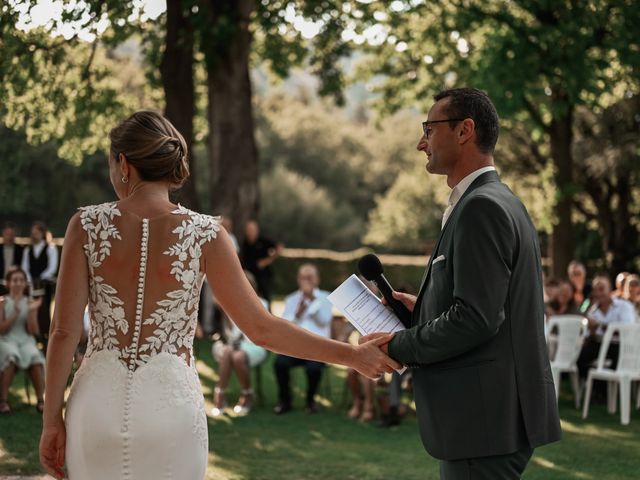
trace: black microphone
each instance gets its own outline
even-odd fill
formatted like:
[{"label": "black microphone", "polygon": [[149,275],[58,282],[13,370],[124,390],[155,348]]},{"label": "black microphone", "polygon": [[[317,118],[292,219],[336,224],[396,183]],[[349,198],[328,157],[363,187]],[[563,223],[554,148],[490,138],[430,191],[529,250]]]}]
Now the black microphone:
[{"label": "black microphone", "polygon": [[392,293],[393,289],[383,274],[384,270],[378,257],[374,254],[367,254],[360,259],[358,263],[358,268],[360,272],[366,280],[374,282],[381,292],[388,304],[406,328],[411,328],[411,312],[398,300],[393,297]]}]

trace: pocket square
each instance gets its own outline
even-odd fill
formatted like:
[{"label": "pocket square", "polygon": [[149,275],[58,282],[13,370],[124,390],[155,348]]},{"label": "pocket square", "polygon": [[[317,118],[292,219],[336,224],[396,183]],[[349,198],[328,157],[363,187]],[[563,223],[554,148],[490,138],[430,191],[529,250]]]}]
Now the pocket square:
[{"label": "pocket square", "polygon": [[443,255],[441,255],[434,259],[432,265],[445,260],[445,256]]}]

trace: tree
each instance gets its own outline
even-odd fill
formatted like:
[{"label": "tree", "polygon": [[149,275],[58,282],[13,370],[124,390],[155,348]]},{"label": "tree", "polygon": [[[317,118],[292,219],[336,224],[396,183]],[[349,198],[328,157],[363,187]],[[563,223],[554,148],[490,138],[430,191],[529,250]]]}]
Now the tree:
[{"label": "tree", "polygon": [[95,133],[105,128],[131,104],[133,98],[117,93],[123,83],[111,76],[114,61],[106,55],[104,50],[75,38],[67,39],[50,36],[51,29],[39,28],[26,32],[16,28],[24,7],[35,6],[29,2],[3,4],[0,26],[0,48],[4,54],[0,58],[0,112],[4,124],[11,128],[25,130],[28,140],[34,143],[41,143],[57,139],[60,154],[76,163],[80,162],[84,151],[90,153],[105,146],[104,136]]},{"label": "tree", "polygon": [[[488,2],[480,0],[448,0],[437,3],[393,2],[391,8],[374,4],[365,7],[370,11],[366,18],[374,18],[381,32],[381,44],[370,58],[365,74],[384,75],[384,80],[377,85],[386,111],[413,103],[424,107],[431,103],[431,95],[444,87],[469,84],[486,90],[495,102],[508,127],[513,123],[524,123],[536,141],[532,172],[542,171],[550,159],[552,164],[557,195],[551,245],[552,271],[553,275],[563,275],[573,254],[573,237],[572,220],[573,196],[578,189],[572,148],[574,137],[573,125],[576,109],[580,104],[599,111],[625,92],[637,90],[640,53],[635,27],[640,21],[640,11],[632,0],[576,2],[572,1],[542,2],[535,0]],[[362,28],[373,28],[372,20]]]},{"label": "tree", "polygon": [[[258,157],[255,143],[250,61],[252,51],[280,77],[286,76],[293,65],[299,65],[305,58],[321,79],[320,94],[332,94],[340,101],[342,82],[341,72],[336,66],[337,62],[348,50],[340,35],[342,31],[342,5],[349,2],[320,0],[304,1],[211,0],[199,2],[199,10],[202,14],[199,20],[200,48],[204,55],[207,70],[209,135],[208,148],[210,167],[211,210],[232,216],[237,235],[242,235],[242,227],[249,218],[256,216],[258,208]],[[294,26],[295,17],[318,21],[322,26],[317,34],[308,42]]]},{"label": "tree", "polygon": [[579,109],[576,116],[576,131],[577,141],[574,148],[574,155],[582,168],[577,169],[577,179],[592,202],[576,202],[577,207],[587,220],[595,223],[600,234],[607,267],[614,273],[631,270],[637,267],[634,263],[640,249],[640,222],[640,200],[634,190],[640,183],[640,99],[637,95],[617,102],[598,115],[583,108]]},{"label": "tree", "polygon": [[445,208],[448,188],[445,182],[426,173],[423,166],[417,166],[410,170],[399,174],[394,183],[383,196],[378,197],[376,208],[371,211],[369,217],[369,226],[364,241],[371,244],[396,252],[425,254],[429,245],[427,240],[437,238],[441,227],[442,212]]},{"label": "tree", "polygon": [[[158,78],[163,89],[165,114],[184,135],[191,152],[193,144],[194,91],[193,78],[193,28],[188,20],[191,2],[184,0],[168,0],[166,19],[162,18],[157,25],[146,18],[135,0],[112,2],[83,2],[66,5],[61,17],[52,19],[48,26],[23,32],[15,26],[39,4],[34,0],[23,0],[3,6],[3,21],[0,28],[0,46],[4,53],[0,62],[0,99],[6,105],[2,121],[13,129],[26,129],[30,141],[39,142],[56,139],[60,146],[60,155],[79,163],[83,156],[107,147],[106,132],[134,110],[142,108],[157,107],[128,94],[121,83],[113,80],[119,76],[113,62],[108,61],[114,49],[132,37],[145,38],[152,71],[148,78]],[[184,186],[181,200],[187,205],[198,208],[193,178]],[[61,37],[59,31],[74,31],[69,38]],[[195,172],[193,155],[190,159],[191,170]]]},{"label": "tree", "polygon": [[327,248],[343,250],[351,250],[360,246],[360,240],[364,227],[364,220],[356,215],[351,206],[335,198],[326,188],[319,186],[309,177],[291,171],[280,165],[261,177],[260,184],[263,196],[259,220],[265,231],[275,238],[294,248]]},{"label": "tree", "polygon": [[196,165],[194,133],[195,99],[194,70],[194,29],[189,17],[192,13],[190,7],[190,2],[182,0],[167,0],[166,25],[164,48],[159,67],[165,99],[165,115],[184,136],[189,152],[189,163],[191,176],[179,193],[184,204],[198,211],[199,203],[195,187],[196,183],[195,173]]},{"label": "tree", "polygon": [[[0,76],[12,88],[23,80],[9,75],[17,59],[30,59],[29,52],[54,56],[57,64],[67,57],[63,50],[71,46],[96,51],[100,43],[112,47],[135,35],[143,36],[149,63],[149,78],[159,80],[164,90],[165,114],[185,136],[191,152],[194,139],[193,120],[195,113],[194,67],[203,55],[206,67],[209,104],[208,108],[211,209],[232,215],[239,230],[247,218],[256,214],[258,202],[257,155],[253,133],[252,95],[249,74],[251,52],[255,49],[277,75],[285,76],[290,68],[306,59],[322,80],[321,94],[333,94],[340,100],[341,71],[335,66],[339,58],[347,52],[346,44],[341,38],[344,2],[327,0],[260,2],[253,0],[168,0],[166,13],[155,22],[146,19],[137,0],[111,2],[82,2],[65,5],[63,16],[38,31],[20,32],[14,27],[22,15],[38,6],[36,0],[21,0],[3,6],[3,36],[11,40],[6,61],[0,64]],[[67,95],[59,93],[42,97],[44,103],[56,112],[65,111],[72,124],[51,125],[45,130],[39,110],[30,112],[32,128],[62,140],[88,137],[87,129],[110,108],[110,114],[125,110],[110,107],[109,97],[115,107],[120,94],[117,89],[97,91],[104,101],[94,103],[89,74],[95,75],[91,53],[85,67],[72,69],[75,75],[80,74],[77,91],[90,92],[82,110],[66,108]],[[313,49],[294,25],[294,20],[303,17],[315,19],[323,26],[313,38]],[[68,79],[57,76],[57,70],[41,69],[49,78],[35,80],[37,84],[61,84],[68,89]],[[196,206],[195,181],[192,177],[183,197],[187,205]],[[71,23],[76,31],[70,39],[52,38],[52,34]],[[92,32],[95,38],[89,43],[80,42],[78,32]],[[78,159],[82,151],[91,152],[93,147],[82,149],[75,145],[68,150]],[[33,61],[20,64],[20,74],[33,71]],[[0,100],[20,101],[5,91],[0,93]],[[5,124],[18,128],[26,126],[5,117]],[[190,160],[192,172],[196,172],[193,155]],[[94,122],[86,121],[88,115]]]}]

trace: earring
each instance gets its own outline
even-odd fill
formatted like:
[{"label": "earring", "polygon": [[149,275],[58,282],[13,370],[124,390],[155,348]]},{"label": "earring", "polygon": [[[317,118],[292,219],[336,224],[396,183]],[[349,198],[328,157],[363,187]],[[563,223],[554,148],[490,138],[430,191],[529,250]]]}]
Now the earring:
[{"label": "earring", "polygon": [[121,179],[122,183],[126,184],[127,182],[128,184],[128,178],[125,176],[124,175]]}]

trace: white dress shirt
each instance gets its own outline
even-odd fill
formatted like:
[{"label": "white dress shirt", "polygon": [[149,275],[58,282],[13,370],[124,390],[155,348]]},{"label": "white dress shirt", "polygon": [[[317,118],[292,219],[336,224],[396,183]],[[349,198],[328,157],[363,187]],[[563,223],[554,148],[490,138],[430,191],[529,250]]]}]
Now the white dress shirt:
[{"label": "white dress shirt", "polygon": [[37,257],[41,254],[43,249],[47,247],[48,260],[48,264],[46,268],[42,273],[40,277],[41,279],[52,280],[55,276],[58,266],[58,255],[57,248],[52,244],[48,244],[42,241],[37,244],[25,248],[23,252],[22,264],[22,268],[26,273],[29,281],[32,281],[30,273],[30,249],[33,248],[34,256]]},{"label": "white dress shirt", "polygon": [[[614,323],[634,323],[635,319],[635,312],[632,304],[624,299],[616,298],[612,298],[612,303],[607,310],[606,313],[601,310],[598,304],[595,305],[589,309],[588,316],[602,325],[608,325]],[[598,326],[596,332],[596,336],[602,336],[604,332],[603,326]]]},{"label": "white dress shirt", "polygon": [[3,280],[10,269],[13,265],[14,257],[14,245],[9,245],[3,244],[4,269],[4,272],[2,272],[2,278],[0,281]]},{"label": "white dress shirt", "polygon": [[284,311],[282,317],[297,324],[301,327],[312,333],[328,338],[330,338],[331,334],[332,306],[327,297],[329,293],[323,290],[315,289],[313,293],[314,298],[305,309],[300,318],[296,319],[296,313],[303,295],[300,289],[286,297]]},{"label": "white dress shirt", "polygon": [[487,166],[476,170],[464,177],[452,190],[449,196],[447,207],[444,212],[442,222],[442,228],[444,228],[449,217],[458,202],[472,183],[481,175],[487,172],[496,170],[494,166]]}]

